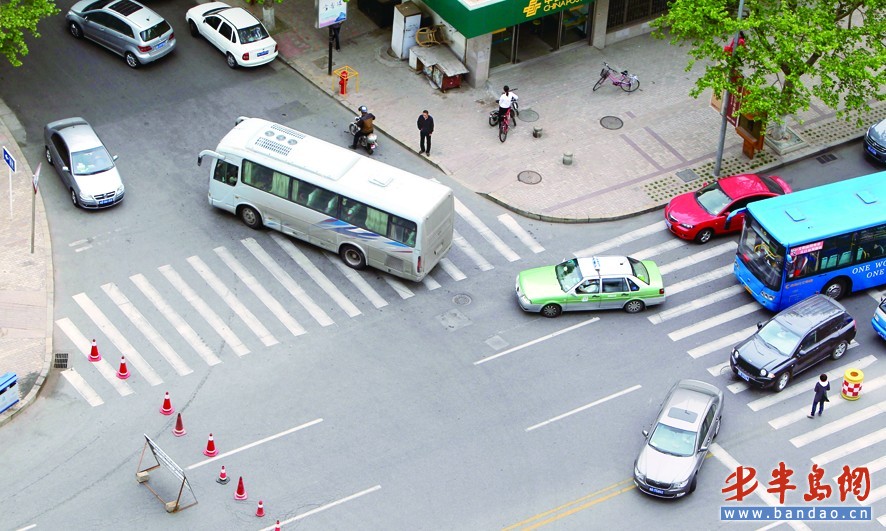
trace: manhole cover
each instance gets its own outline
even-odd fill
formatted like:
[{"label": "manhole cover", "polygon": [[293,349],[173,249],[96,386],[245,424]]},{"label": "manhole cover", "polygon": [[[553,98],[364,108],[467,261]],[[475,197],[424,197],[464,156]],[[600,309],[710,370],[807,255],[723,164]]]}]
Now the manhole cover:
[{"label": "manhole cover", "polygon": [[699,178],[699,176],[694,170],[690,169],[685,169],[677,172],[676,171],[676,175],[682,180],[687,183],[695,180]]},{"label": "manhole cover", "polygon": [[526,109],[521,111],[520,110],[518,117],[520,121],[529,122],[536,122],[539,118],[539,114],[531,109]]},{"label": "manhole cover", "polygon": [[837,160],[837,158],[834,154],[830,153],[826,153],[816,158],[817,161],[821,164],[825,164],[832,161]]},{"label": "manhole cover", "polygon": [[542,179],[541,175],[537,172],[533,171],[523,171],[518,174],[518,181],[519,181],[525,184],[538,184]]},{"label": "manhole cover", "polygon": [[612,116],[606,116],[600,119],[600,123],[605,129],[615,130],[619,129],[623,126],[623,122],[620,118]]},{"label": "manhole cover", "polygon": [[56,352],[54,360],[54,368],[59,369],[68,369],[68,361],[69,355],[68,353]]},{"label": "manhole cover", "polygon": [[461,305],[469,305],[472,301],[471,297],[465,294],[459,294],[454,296],[452,300],[454,304]]}]

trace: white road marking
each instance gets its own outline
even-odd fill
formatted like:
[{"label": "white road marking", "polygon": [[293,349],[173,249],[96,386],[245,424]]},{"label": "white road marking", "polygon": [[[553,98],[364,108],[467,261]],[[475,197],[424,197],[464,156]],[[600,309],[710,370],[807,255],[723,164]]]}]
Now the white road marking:
[{"label": "white road marking", "polygon": [[811,458],[812,462],[823,466],[836,460],[841,459],[859,450],[873,446],[886,440],[886,427],[879,430],[858,438],[852,441],[815,456]]},{"label": "white road marking", "polygon": [[[863,465],[861,467],[867,468],[870,474],[872,475],[886,468],[886,455],[885,455]],[[833,477],[834,482],[839,484],[839,478],[842,473],[841,469],[841,474]]]},{"label": "white road marking", "polygon": [[651,247],[635,252],[630,253],[630,256],[639,260],[654,258],[668,251],[685,246],[683,241],[676,239],[670,239],[655,246]]},{"label": "white road marking", "polygon": [[447,258],[442,258],[439,263],[442,268],[453,280],[458,281],[462,280],[466,278],[466,276],[452,261]]},{"label": "white road marking", "polygon": [[[776,430],[805,419],[812,408],[808,405],[784,415],[775,418],[769,421],[769,425]],[[886,375],[868,381],[864,381],[862,389],[866,392],[870,392],[886,385]],[[857,403],[844,400],[835,400],[827,405],[826,409],[830,412],[836,407],[839,407],[845,404],[852,404]],[[812,379],[817,381],[817,378]]]},{"label": "white road marking", "polygon": [[344,295],[335,284],[312,263],[305,254],[294,245],[290,239],[276,233],[272,233],[271,237],[311,278],[311,279],[329,295],[349,317],[356,317],[362,313],[353,302]]},{"label": "white road marking", "polygon": [[117,286],[112,282],[101,286],[107,295],[141,332],[181,377],[194,372],[186,363]]},{"label": "white road marking", "polygon": [[724,369],[729,368],[731,364],[727,361],[708,368],[707,367],[707,371],[713,376],[719,376],[724,373]]},{"label": "white road marking", "polygon": [[322,417],[313,420],[300,425],[278,433],[229,451],[225,452],[213,457],[188,466],[186,470],[191,470],[238,453],[276,439],[301,430],[308,427],[315,425],[323,421]]},{"label": "white road marking", "polygon": [[366,280],[362,278],[358,272],[342,263],[338,257],[324,251],[324,255],[373,305],[376,308],[382,308],[388,304],[386,300],[378,294],[378,293]]},{"label": "white road marking", "polygon": [[213,250],[220,258],[270,311],[274,314],[281,323],[288,329],[293,336],[299,336],[306,333],[304,328],[289,314],[280,302],[276,300],[242,264],[224,247],[218,247]]},{"label": "white road marking", "polygon": [[509,230],[525,245],[535,254],[541,253],[545,250],[530,233],[521,226],[518,223],[513,217],[508,214],[501,214],[496,218]]},{"label": "white road marking", "polygon": [[272,346],[280,343],[261,322],[239,299],[209,267],[199,256],[191,256],[186,260],[193,268],[207,283],[213,290],[240,318],[253,332],[261,341],[264,346]]},{"label": "white road marking", "polygon": [[737,248],[737,242],[731,241],[712,247],[708,248],[703,251],[690,255],[670,263],[660,266],[660,271],[662,275],[673,273],[674,271],[697,264],[714,257],[727,253],[734,253]]},{"label": "white road marking", "polygon": [[136,274],[129,278],[145,296],[186,341],[209,366],[213,366],[222,362],[210,348],[193,329],[164,299],[142,274]]},{"label": "white road marking", "polygon": [[886,294],[886,289],[882,290],[877,288],[873,288],[865,291],[866,293],[879,303]]},{"label": "white road marking", "polygon": [[664,220],[652,224],[621,235],[593,246],[575,252],[573,256],[584,257],[596,256],[603,252],[638,239],[667,229]]},{"label": "white road marking", "polygon": [[37,524],[32,524],[21,528],[15,531],[28,531],[32,529],[37,527]]},{"label": "white road marking", "polygon": [[727,276],[733,273],[734,265],[723,266],[680,282],[670,285],[666,285],[666,295],[671,296],[691,288],[703,285],[714,280]]},{"label": "white road marking", "polygon": [[[75,346],[87,359],[91,351],[91,340],[87,339],[79,330],[69,318],[63,318],[56,321],[57,326],[65,333]],[[94,365],[107,382],[110,383],[121,396],[127,396],[133,394],[134,391],[128,383],[116,377],[116,369],[114,369],[103,355],[102,359],[97,362],[89,362]],[[99,346],[99,354],[104,349]]]},{"label": "white road marking", "polygon": [[692,325],[679,329],[668,334],[672,341],[677,341],[737,318],[763,309],[758,303],[753,302],[728,311],[698,322]]},{"label": "white road marking", "polygon": [[[252,238],[241,240],[241,242],[253,255],[284,287],[309,314],[322,326],[329,326],[335,323],[324,310],[317,305],[314,301],[296,281]],[[245,267],[242,272],[246,273]],[[228,256],[233,259],[232,255]]]},{"label": "white road marking", "polygon": [[[747,338],[757,330],[756,326],[751,326],[703,345],[694,348],[687,351],[690,356],[695,359],[719,350],[725,350],[736,345],[739,342]],[[728,350],[724,354],[729,355],[732,350]]]},{"label": "white road marking", "polygon": [[878,501],[886,497],[886,485],[882,485],[877,488],[870,491],[867,497],[864,501],[858,502],[864,505],[868,505],[869,506]]},{"label": "white road marking", "polygon": [[382,276],[383,280],[403,299],[407,299],[415,295],[404,283],[397,279],[387,276]]},{"label": "white road marking", "polygon": [[247,355],[250,351],[236,335],[215,312],[181,277],[170,265],[165,265],[158,268],[160,272],[179,292],[191,305],[210,325],[233,350],[239,356]]},{"label": "white road marking", "polygon": [[437,289],[442,286],[433,278],[429,274],[422,279],[422,283],[429,291]]},{"label": "white road marking", "polygon": [[99,328],[111,341],[119,351],[133,367],[150,385],[154,386],[164,383],[162,379],[150,365],[105,315],[85,293],[80,293],[73,296],[75,301]]},{"label": "white road marking", "polygon": [[60,372],[62,375],[87,402],[93,407],[101,405],[104,403],[98,394],[74,368],[71,368]]},{"label": "white road marking", "polygon": [[[741,464],[727,452],[717,443],[711,443],[709,450],[712,455],[731,472],[735,472]],[[754,479],[758,482],[758,487],[754,489],[753,493],[760,498],[763,502],[772,507],[781,506],[777,498],[766,490],[765,484],[759,484],[766,481],[766,477],[758,477]],[[810,531],[810,528],[801,521],[787,521],[786,523],[794,529],[798,531]]]},{"label": "white road marking", "polygon": [[648,316],[648,320],[654,324],[658,324],[696,310],[709,307],[712,303],[724,300],[744,291],[743,287],[739,285],[734,285],[700,297],[686,303],[680,305],[669,307],[667,309]]},{"label": "white road marking", "polygon": [[877,521],[882,525],[880,526],[886,527],[886,514],[883,515],[877,518]]},{"label": "white road marking", "polygon": [[[279,522],[281,526],[297,521],[339,505],[376,491],[382,488],[380,484],[335,501],[315,508],[291,518]],[[272,531],[276,528],[276,524],[262,529],[261,531]]]},{"label": "white road marking", "polygon": [[532,426],[528,427],[525,431],[529,432],[538,428],[567,417],[608,401],[618,397],[629,393],[641,388],[641,385],[635,385],[631,387],[607,396],[590,403],[567,412]]},{"label": "white road marking", "polygon": [[600,317],[595,317],[555,332],[546,335],[490,356],[474,362],[473,365],[479,365],[500,357],[507,355],[533,345],[579,328],[595,322],[600,321]]},{"label": "white road marking", "polygon": [[[814,384],[819,380],[819,376],[815,376],[799,382],[795,382],[779,393],[775,393],[748,403],[748,407],[754,411],[758,411],[784,401],[797,395],[807,393],[814,388]],[[832,369],[826,372],[830,381],[842,381],[842,377],[847,369],[851,368],[864,369],[878,359],[872,355],[868,356]],[[852,347],[854,341],[849,345]]]},{"label": "white road marking", "polygon": [[479,254],[474,247],[469,244],[457,231],[453,231],[453,243],[467,255],[477,266],[480,270],[485,271],[493,269],[492,264]]},{"label": "white road marking", "polygon": [[89,245],[75,249],[75,252],[78,253],[92,248],[92,245]]},{"label": "white road marking", "polygon": [[825,437],[859,423],[868,420],[886,412],[886,401],[881,401],[856,412],[829,423],[798,436],[791,438],[790,441],[795,447],[800,448]]},{"label": "white road marking", "polygon": [[513,262],[521,258],[506,244],[484,223],[459,200],[456,197],[454,201],[456,213],[460,216],[507,260]]},{"label": "white road marking", "polygon": [[742,392],[748,389],[749,385],[745,382],[741,381],[742,382],[736,382],[727,386],[727,389],[734,394]]}]

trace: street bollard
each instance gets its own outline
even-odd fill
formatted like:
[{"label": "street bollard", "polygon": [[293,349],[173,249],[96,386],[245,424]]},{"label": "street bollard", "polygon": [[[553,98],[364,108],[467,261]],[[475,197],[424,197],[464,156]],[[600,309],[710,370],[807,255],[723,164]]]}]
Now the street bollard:
[{"label": "street bollard", "polygon": [[567,166],[572,164],[573,160],[573,154],[570,152],[565,152],[563,155],[562,163]]},{"label": "street bollard", "polygon": [[533,132],[532,134],[534,138],[541,138],[543,129],[540,127],[535,126],[534,128],[533,126]]},{"label": "street bollard", "polygon": [[845,371],[844,375],[844,379],[841,392],[841,396],[845,399],[851,401],[858,400],[860,395],[864,375],[862,371],[858,369],[850,368]]}]

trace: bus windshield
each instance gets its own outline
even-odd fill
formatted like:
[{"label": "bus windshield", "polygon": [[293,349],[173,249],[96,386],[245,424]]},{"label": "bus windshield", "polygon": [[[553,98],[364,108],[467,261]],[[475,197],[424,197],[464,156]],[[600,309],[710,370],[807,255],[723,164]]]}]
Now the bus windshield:
[{"label": "bus windshield", "polygon": [[738,245],[738,255],[747,268],[768,288],[776,291],[781,288],[782,276],[784,264],[785,248],[767,233],[748,212],[745,217],[744,229]]}]

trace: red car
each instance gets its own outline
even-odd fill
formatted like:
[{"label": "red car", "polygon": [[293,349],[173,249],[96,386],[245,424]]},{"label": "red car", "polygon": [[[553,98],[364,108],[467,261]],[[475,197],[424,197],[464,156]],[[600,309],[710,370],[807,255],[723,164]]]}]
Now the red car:
[{"label": "red car", "polygon": [[726,224],[727,217],[735,210],[746,207],[751,202],[792,192],[790,186],[778,176],[760,176],[753,174],[741,174],[723,178],[704,186],[698,191],[685,193],[674,197],[665,208],[665,219],[668,229],[680,238],[705,243],[714,235],[740,231],[743,225],[744,213],[737,214]]}]

